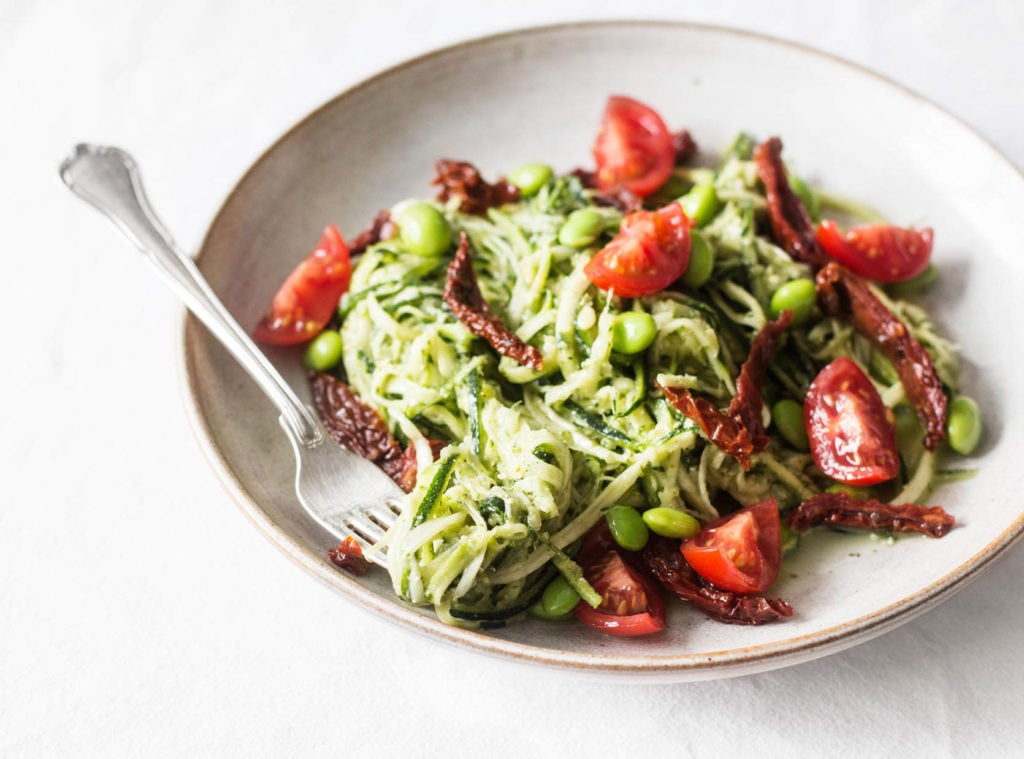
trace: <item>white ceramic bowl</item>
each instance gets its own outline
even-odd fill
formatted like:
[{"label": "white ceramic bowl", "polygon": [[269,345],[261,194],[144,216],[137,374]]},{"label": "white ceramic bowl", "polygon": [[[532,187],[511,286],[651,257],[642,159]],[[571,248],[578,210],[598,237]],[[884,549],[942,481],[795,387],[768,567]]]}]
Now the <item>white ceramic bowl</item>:
[{"label": "white ceramic bowl", "polygon": [[[242,509],[264,534],[300,565],[348,599],[414,631],[473,650],[529,663],[597,674],[677,680],[731,676],[786,665],[837,651],[902,624],[949,595],[1001,554],[1024,530],[1020,501],[1022,434],[1022,395],[1015,391],[1022,368],[1016,286],[1024,280],[1024,178],[990,146],[946,113],[894,84],[835,58],[752,34],[683,24],[611,22],[550,27],[495,36],[435,52],[391,69],[343,93],[300,122],[263,155],[240,181],[211,225],[198,259],[205,275],[243,325],[253,325],[287,272],[311,249],[325,224],[335,221],[348,236],[362,230],[378,210],[408,196],[429,196],[433,162],[441,156],[470,160],[492,177],[529,160],[547,161],[562,170],[591,164],[589,151],[606,96],[625,93],[658,108],[671,128],[687,127],[709,153],[725,147],[738,130],[784,137],[786,160],[816,185],[869,202],[897,222],[933,225],[942,280],[928,305],[943,329],[961,343],[965,360],[964,385],[986,410],[987,430],[976,479],[943,488],[934,498],[957,516],[959,527],[941,541],[910,537],[889,545],[873,538],[820,531],[810,534],[773,589],[797,608],[793,619],[759,628],[722,625],[681,604],[672,604],[667,632],[649,639],[615,639],[574,624],[551,624],[530,620],[497,631],[479,632],[445,627],[428,611],[411,608],[394,598],[383,572],[356,580],[325,561],[332,540],[305,515],[293,496],[293,459],[272,408],[223,350],[193,319],[185,327],[186,366],[195,422],[211,461]],[[276,350],[270,356],[304,398],[308,393],[296,351]]]}]

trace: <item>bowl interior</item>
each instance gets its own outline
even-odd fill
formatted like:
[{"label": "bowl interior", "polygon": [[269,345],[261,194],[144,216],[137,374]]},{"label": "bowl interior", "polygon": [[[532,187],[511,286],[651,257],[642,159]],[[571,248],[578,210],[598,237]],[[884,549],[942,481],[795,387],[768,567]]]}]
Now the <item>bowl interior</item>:
[{"label": "bowl interior", "polygon": [[[270,404],[207,332],[190,318],[185,329],[186,367],[197,425],[215,466],[246,513],[282,550],[340,593],[404,626],[478,650],[527,661],[594,672],[659,676],[677,679],[723,676],[777,666],[834,651],[908,619],[964,582],[1022,533],[1013,451],[1021,450],[1021,431],[1003,420],[1021,417],[1021,395],[1010,390],[1022,362],[1012,349],[1022,337],[1007,279],[1020,281],[1024,226],[1024,183],[1018,172],[965,126],[907,91],[841,61],[760,36],[681,24],[601,23],[528,30],[461,45],[411,61],[349,90],[303,120],[258,160],[230,195],[208,232],[198,260],[209,282],[245,328],[253,326],[284,276],[309,252],[327,223],[337,223],[347,237],[363,229],[378,211],[405,197],[431,195],[432,162],[442,157],[470,160],[490,179],[526,161],[541,160],[563,170],[591,164],[589,151],[607,95],[628,94],[657,108],[671,128],[688,127],[707,156],[725,147],[740,129],[760,138],[780,134],[790,166],[830,192],[865,200],[898,223],[935,226],[942,281],[927,303],[938,324],[963,346],[964,385],[986,410],[987,428],[977,478],[941,489],[935,499],[955,514],[961,526],[940,542],[919,538],[886,541],[819,531],[808,537],[774,589],[798,609],[792,621],[757,628],[722,626],[679,604],[671,610],[669,631],[653,640],[611,639],[582,627],[529,621],[490,633],[453,629],[395,599],[382,573],[355,580],[324,562],[331,540],[300,508],[293,493],[293,457]],[[269,356],[303,398],[309,396],[297,351],[276,349]]]}]

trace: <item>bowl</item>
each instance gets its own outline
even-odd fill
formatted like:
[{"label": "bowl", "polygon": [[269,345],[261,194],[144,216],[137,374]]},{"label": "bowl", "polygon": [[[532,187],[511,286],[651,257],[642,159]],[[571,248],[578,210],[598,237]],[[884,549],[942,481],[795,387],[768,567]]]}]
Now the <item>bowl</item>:
[{"label": "bowl", "polygon": [[[649,680],[691,680],[733,676],[794,664],[846,648],[902,624],[949,596],[1001,555],[1024,532],[1016,451],[1024,450],[1021,428],[1003,421],[1022,418],[1022,395],[1014,390],[1022,361],[1014,347],[1024,341],[1010,282],[1022,280],[1024,177],[968,127],[910,91],[848,63],[797,45],[727,29],[663,22],[599,22],[522,30],[456,45],[403,63],[347,90],[299,122],[262,155],[240,180],[211,224],[198,255],[199,266],[232,313],[246,326],[254,326],[282,279],[312,248],[325,224],[336,223],[348,237],[363,229],[378,211],[404,198],[431,196],[432,163],[441,157],[470,160],[492,179],[526,161],[545,161],[562,171],[591,164],[590,148],[608,95],[627,94],[657,108],[672,129],[688,128],[707,155],[723,149],[741,129],[761,138],[780,134],[788,163],[815,186],[869,203],[897,223],[935,226],[940,283],[926,304],[942,331],[963,346],[963,385],[986,411],[987,431],[972,479],[940,488],[934,499],[956,515],[959,527],[939,542],[919,537],[891,540],[819,530],[809,535],[772,590],[797,608],[793,619],[760,627],[726,626],[680,604],[672,604],[667,632],[645,639],[614,639],[583,626],[528,620],[498,630],[480,631],[445,626],[428,610],[410,607],[394,595],[384,572],[356,578],[338,570],[325,558],[333,540],[304,513],[293,494],[294,460],[272,407],[214,339],[191,317],[184,324],[184,348],[190,412],[209,460],[244,513],[286,555],[345,598],[409,630],[476,652],[578,673]],[[310,397],[297,350],[270,349],[270,358],[302,397]]]}]

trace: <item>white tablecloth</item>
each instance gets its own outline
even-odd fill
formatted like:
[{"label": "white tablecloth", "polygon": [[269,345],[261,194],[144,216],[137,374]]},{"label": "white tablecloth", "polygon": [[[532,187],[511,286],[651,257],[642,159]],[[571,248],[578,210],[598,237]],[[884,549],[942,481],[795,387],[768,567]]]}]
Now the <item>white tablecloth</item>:
[{"label": "white tablecloth", "polygon": [[352,83],[414,54],[493,31],[557,21],[628,16],[681,19],[755,30],[820,47],[895,79],[952,111],[1024,167],[1023,6],[1014,1],[788,2],[402,2],[103,2],[0,0],[0,258],[2,262],[0,416],[0,756],[395,756],[628,755],[640,748],[649,756],[777,755],[1012,756],[1024,734],[1024,605],[1021,601],[1024,549],[1019,546],[973,584],[925,616],[866,644],[808,664],[740,679],[673,686],[584,681],[440,646],[390,626],[321,587],[262,538],[236,509],[203,458],[181,405],[180,332],[183,309],[104,222],[59,185],[55,167],[73,143],[85,140],[124,145],[142,161],[153,202],[185,248],[194,249],[223,197],[253,159],[295,120]]}]

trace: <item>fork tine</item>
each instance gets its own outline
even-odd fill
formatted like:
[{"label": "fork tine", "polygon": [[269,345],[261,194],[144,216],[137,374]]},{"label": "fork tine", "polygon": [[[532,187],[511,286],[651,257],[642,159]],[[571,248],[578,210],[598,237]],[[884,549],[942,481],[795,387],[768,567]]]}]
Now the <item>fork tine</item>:
[{"label": "fork tine", "polygon": [[365,514],[359,513],[353,513],[346,516],[343,526],[356,534],[356,536],[366,541],[371,545],[376,543],[384,536],[384,530],[372,520],[366,518]]},{"label": "fork tine", "polygon": [[390,529],[395,523],[400,513],[398,507],[390,502],[366,507],[363,511],[364,516],[380,526],[384,530]]},{"label": "fork tine", "polygon": [[382,502],[358,509],[347,514],[341,526],[364,544],[364,548],[369,549],[364,558],[387,569],[386,548],[376,550],[376,545],[388,530],[392,528],[401,514],[401,506],[399,502],[389,499]]},{"label": "fork tine", "polygon": [[333,533],[355,532],[373,544],[395,523],[398,509],[390,503],[404,495],[394,481],[373,463],[340,447],[324,434],[325,442],[311,448],[290,437],[299,464],[296,481],[296,491],[303,506],[324,528]]}]

